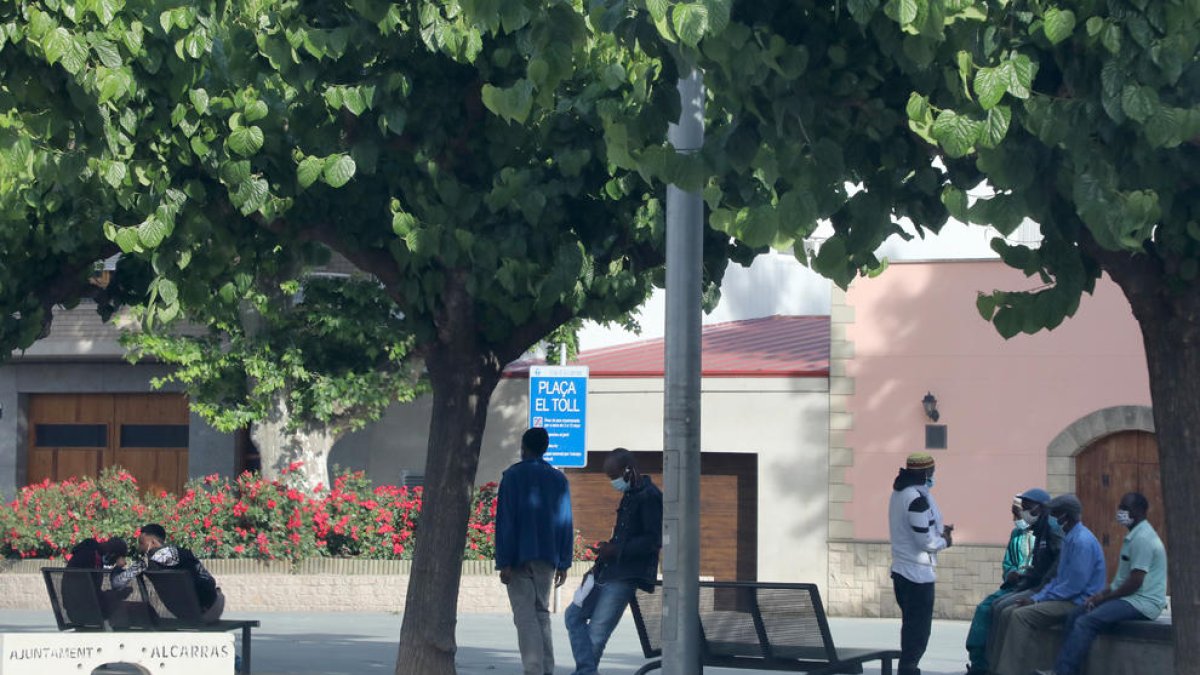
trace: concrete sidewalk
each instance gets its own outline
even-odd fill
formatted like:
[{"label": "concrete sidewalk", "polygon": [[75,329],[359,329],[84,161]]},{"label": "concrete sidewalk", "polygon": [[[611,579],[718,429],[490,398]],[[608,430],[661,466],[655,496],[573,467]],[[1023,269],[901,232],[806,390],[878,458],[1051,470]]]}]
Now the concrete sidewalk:
[{"label": "concrete sidewalk", "polygon": [[[262,613],[247,615],[231,612],[226,618],[258,618],[263,624],[253,635],[253,667],[256,675],[343,675],[386,674],[393,673],[401,618],[399,614],[365,613]],[[460,615],[457,633],[458,646],[458,672],[462,675],[520,675],[521,671],[514,626],[509,615]],[[935,622],[930,647],[921,667],[925,675],[959,675],[964,671],[966,622]],[[835,642],[840,647],[899,648],[899,620],[890,619],[835,619],[830,620]],[[605,675],[629,674],[645,663],[631,619],[627,614],[611,639],[602,664]],[[0,629],[4,632],[47,631],[56,630],[51,611],[0,610]],[[558,675],[565,675],[574,669],[561,613],[551,617],[554,625]],[[765,671],[706,669],[705,674],[724,675]],[[866,675],[878,675],[878,666],[866,668]]]}]

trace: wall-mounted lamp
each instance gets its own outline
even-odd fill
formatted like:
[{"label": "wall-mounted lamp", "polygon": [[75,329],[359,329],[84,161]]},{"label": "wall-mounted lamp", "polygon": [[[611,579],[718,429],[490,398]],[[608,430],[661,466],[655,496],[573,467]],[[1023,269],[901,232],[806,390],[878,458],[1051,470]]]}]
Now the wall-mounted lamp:
[{"label": "wall-mounted lamp", "polygon": [[936,422],[940,419],[940,414],[937,408],[937,400],[931,392],[928,392],[922,400],[922,404],[925,414],[931,421]]}]

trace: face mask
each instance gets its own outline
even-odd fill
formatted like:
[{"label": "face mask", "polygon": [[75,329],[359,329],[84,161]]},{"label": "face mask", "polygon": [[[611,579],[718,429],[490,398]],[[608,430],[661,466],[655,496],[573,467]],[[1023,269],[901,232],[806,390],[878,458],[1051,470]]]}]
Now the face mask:
[{"label": "face mask", "polygon": [[1119,525],[1127,527],[1131,526],[1134,522],[1128,510],[1117,510],[1116,521]]},{"label": "face mask", "polygon": [[1022,531],[1026,530],[1030,527],[1029,523],[1022,519],[1018,519],[1014,521],[1014,528]]},{"label": "face mask", "polygon": [[925,484],[927,488],[931,488],[935,485],[935,481],[933,477],[928,477],[925,482]]},{"label": "face mask", "polygon": [[1062,524],[1057,518],[1051,517],[1050,520],[1050,526],[1053,533],[1060,536],[1065,536],[1065,530]]},{"label": "face mask", "polygon": [[1038,518],[1032,511],[1028,510],[1022,510],[1020,515],[1022,520],[1028,525],[1032,525],[1037,522]]},{"label": "face mask", "polygon": [[614,489],[618,491],[623,493],[627,491],[630,485],[628,481],[623,477],[619,477],[610,481]]}]

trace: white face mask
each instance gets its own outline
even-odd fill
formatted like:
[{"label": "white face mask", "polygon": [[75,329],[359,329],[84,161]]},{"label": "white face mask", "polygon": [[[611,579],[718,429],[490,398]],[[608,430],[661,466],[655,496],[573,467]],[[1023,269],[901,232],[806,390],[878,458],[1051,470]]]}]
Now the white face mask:
[{"label": "white face mask", "polygon": [[611,483],[614,489],[618,491],[623,493],[627,491],[630,487],[630,483],[624,477],[620,477],[615,479],[611,479]]},{"label": "white face mask", "polygon": [[1134,523],[1129,511],[1121,509],[1117,511],[1116,518],[1117,523],[1122,526],[1128,527]]},{"label": "white face mask", "polygon": [[1028,529],[1031,525],[1023,519],[1018,519],[1014,521],[1014,526],[1015,528],[1023,531]]},{"label": "white face mask", "polygon": [[1021,510],[1021,518],[1027,525],[1032,525],[1038,521],[1038,517],[1029,510]]}]

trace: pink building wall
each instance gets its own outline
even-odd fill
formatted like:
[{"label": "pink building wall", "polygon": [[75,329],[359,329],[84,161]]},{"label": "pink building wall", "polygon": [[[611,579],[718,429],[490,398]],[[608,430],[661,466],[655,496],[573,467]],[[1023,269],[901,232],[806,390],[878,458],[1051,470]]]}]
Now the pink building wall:
[{"label": "pink building wall", "polygon": [[948,426],[948,448],[933,451],[938,468],[934,493],[948,523],[956,524],[956,540],[963,543],[1005,543],[1011,526],[1007,512],[1013,495],[1029,487],[1046,485],[1046,447],[1067,425],[1096,410],[1117,405],[1151,405],[1141,335],[1123,295],[1109,279],[1098,281],[1095,295],[1083,297],[1078,313],[1053,331],[1004,340],[976,311],[977,291],[1031,289],[1039,283],[993,260],[894,264],[879,278],[857,280],[846,295],[855,320],[847,326],[847,338],[855,347],[846,374],[854,379],[854,393],[847,402],[854,422],[845,442],[854,452],[846,479],[854,490],[845,510],[857,540],[887,539],[887,503],[894,477],[909,452],[923,450],[926,419],[920,401],[927,391],[936,395],[942,423]]}]

